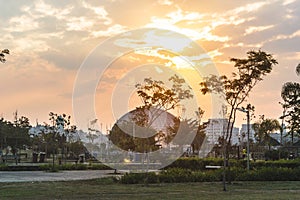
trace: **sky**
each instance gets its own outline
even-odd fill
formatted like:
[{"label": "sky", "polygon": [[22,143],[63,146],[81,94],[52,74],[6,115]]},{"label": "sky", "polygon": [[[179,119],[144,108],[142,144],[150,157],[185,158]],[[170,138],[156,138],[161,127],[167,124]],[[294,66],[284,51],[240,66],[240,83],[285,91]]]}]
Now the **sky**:
[{"label": "sky", "polygon": [[[87,127],[90,120],[97,118],[101,129],[108,127],[116,120],[139,104],[133,86],[148,76],[160,78],[163,73],[165,83],[173,73],[180,74],[192,88],[195,96],[192,103],[186,102],[187,107],[191,105],[190,111],[199,105],[206,111],[204,119],[213,118],[216,111],[211,111],[215,100],[210,97],[201,97],[198,84],[213,68],[213,73],[230,75],[233,71],[233,64],[229,62],[229,58],[244,58],[249,50],[262,50],[273,55],[279,63],[251,92],[248,102],[256,107],[255,114],[277,119],[282,113],[280,92],[283,84],[289,81],[299,81],[294,69],[300,62],[300,0],[231,0],[227,1],[181,0],[92,0],[88,1],[72,0],[61,1],[57,0],[8,1],[0,0],[0,49],[9,49],[11,54],[6,56],[7,62],[0,65],[0,115],[6,119],[11,120],[15,111],[30,118],[31,124],[47,122],[49,112],[70,114],[74,122]],[[245,123],[243,112],[238,117],[238,123]],[[196,73],[195,66],[199,68],[202,73]]]}]

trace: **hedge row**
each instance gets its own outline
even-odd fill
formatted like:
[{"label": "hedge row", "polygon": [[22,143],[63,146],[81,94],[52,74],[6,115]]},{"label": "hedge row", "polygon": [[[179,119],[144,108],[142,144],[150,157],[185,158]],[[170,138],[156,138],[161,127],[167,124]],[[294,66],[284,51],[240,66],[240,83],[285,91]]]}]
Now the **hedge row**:
[{"label": "hedge row", "polygon": [[[61,165],[56,165],[55,164],[54,169],[58,171],[59,170],[110,170],[111,168],[103,164],[90,165],[82,164],[63,164]],[[18,165],[10,166],[3,164],[1,165],[0,166],[0,171],[48,171],[53,169],[53,165],[52,164],[48,164],[31,166],[26,166]]]},{"label": "hedge row", "polygon": [[[219,158],[207,158],[203,159],[195,158],[180,158],[168,166],[163,169],[179,168],[188,169],[194,171],[200,170],[201,171],[207,170],[206,166],[210,165],[215,166],[223,166],[223,159]],[[253,169],[258,169],[266,167],[283,168],[295,168],[300,167],[300,159],[297,159],[293,160],[288,160],[266,161],[251,161],[249,166]],[[233,160],[229,160],[229,163],[230,167],[245,168],[246,168],[247,164],[247,160],[237,160],[231,159]]]},{"label": "hedge row", "polygon": [[220,179],[220,173],[222,172],[211,172],[213,171],[207,172],[197,172],[189,170],[178,168],[172,168],[174,169],[165,170],[159,173],[152,172],[146,173],[128,173],[121,177],[119,181],[124,184],[134,184],[155,183],[169,183],[190,182],[204,182],[215,181]]},{"label": "hedge row", "polygon": [[[203,159],[195,158],[180,158],[168,166],[163,169],[165,170],[177,168],[187,169],[193,171],[207,171],[206,166],[210,165],[211,166],[223,166],[223,159],[219,158],[207,158]],[[267,161],[251,161],[250,166],[251,169],[272,168],[288,168],[292,169],[300,167],[300,159],[296,159],[294,160],[289,160]],[[89,165],[83,164],[64,164],[60,165],[55,165],[56,170],[85,170],[89,169],[94,170],[107,170],[112,169],[104,164],[93,164]],[[44,171],[52,169],[52,164],[48,164],[35,166],[23,166],[19,165],[15,166],[8,166],[4,164],[0,164],[0,171],[34,171],[39,170]],[[229,164],[231,168],[236,168],[245,169],[247,162],[246,160],[229,160]]]},{"label": "hedge row", "polygon": [[[126,174],[120,178],[119,182],[125,184],[134,184],[157,183],[168,183],[191,182],[210,182],[221,181],[223,172],[220,170],[202,172],[200,171],[194,171],[183,169],[178,169],[174,168],[172,169],[165,170],[159,173],[150,172],[148,173],[130,173]],[[300,168],[290,169],[292,168],[262,168],[258,170],[253,170],[247,171],[243,169],[235,168],[230,171],[226,171],[228,181],[229,177],[231,181],[300,181]]]}]

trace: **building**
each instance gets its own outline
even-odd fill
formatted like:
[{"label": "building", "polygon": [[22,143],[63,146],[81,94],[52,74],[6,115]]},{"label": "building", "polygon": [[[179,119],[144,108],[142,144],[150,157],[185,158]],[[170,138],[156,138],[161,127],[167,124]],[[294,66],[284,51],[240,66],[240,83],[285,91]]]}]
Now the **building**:
[{"label": "building", "polygon": [[[226,134],[228,123],[228,119],[221,118],[217,118],[215,119],[209,119],[208,121],[208,125],[205,130],[207,141],[210,144],[214,144],[212,145],[218,144],[218,139]],[[239,128],[235,127],[233,127],[233,130],[231,140],[231,142],[234,146],[234,144],[238,144],[239,138]]]},{"label": "building", "polygon": [[[242,127],[240,131],[240,142],[242,143],[247,142],[247,132],[248,130],[247,126],[248,128],[247,124],[242,124]],[[256,142],[255,136],[255,132],[253,128],[253,124],[250,124],[249,133],[249,139],[253,141],[254,142]]]},{"label": "building", "polygon": [[[219,138],[224,136],[226,134],[227,130],[228,123],[228,119],[220,118],[216,118],[214,119],[210,119],[208,120],[208,124],[205,130],[206,137],[199,152],[199,157],[203,158],[212,153],[212,156],[214,156],[214,152],[212,152],[213,147],[218,144],[219,144]],[[236,144],[238,142],[239,128],[234,127],[233,130],[232,134],[231,141],[232,144]]]}]

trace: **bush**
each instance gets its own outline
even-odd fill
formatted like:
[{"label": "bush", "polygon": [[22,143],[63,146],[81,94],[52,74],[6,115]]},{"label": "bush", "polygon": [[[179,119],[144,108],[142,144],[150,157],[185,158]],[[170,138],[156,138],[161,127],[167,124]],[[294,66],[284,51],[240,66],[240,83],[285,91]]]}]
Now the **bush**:
[{"label": "bush", "polygon": [[[119,182],[126,184],[133,184],[156,183],[171,183],[194,182],[213,182],[222,180],[222,176],[223,170],[197,171],[188,170],[177,168],[165,170],[157,174],[153,173],[129,173],[120,178]],[[230,170],[231,171],[226,171],[226,180],[237,181],[300,181],[300,168],[290,169],[292,168],[274,168],[266,167],[255,170],[248,171],[244,169],[238,168],[237,167]]]},{"label": "bush", "polygon": [[176,168],[172,168],[167,170],[162,171],[159,175],[159,181],[162,182],[170,183],[177,182],[191,182],[192,178],[193,179],[192,175],[192,171],[188,169]]},{"label": "bush", "polygon": [[300,179],[300,168],[295,169],[287,168],[272,168],[268,167],[266,168],[262,168],[258,170],[250,170],[249,172],[245,171],[244,173],[239,174],[239,175],[236,179],[236,180],[241,181],[299,181]]},{"label": "bush", "polygon": [[120,182],[124,184],[137,184],[154,183],[158,183],[158,177],[154,172],[150,172],[148,173],[127,173],[123,176],[120,178]]},{"label": "bush", "polygon": [[[178,168],[187,169],[194,171],[204,171],[209,169],[204,168],[209,165],[216,166],[223,166],[223,159],[219,158],[207,158],[203,159],[197,158],[180,158],[168,166],[163,169],[166,170],[174,168]],[[258,169],[266,167],[283,168],[295,168],[300,167],[300,159],[296,159],[294,160],[287,160],[263,161],[259,160],[254,162],[255,161],[250,161],[250,165],[251,169]],[[231,168],[241,168],[246,169],[247,165],[247,160],[238,160],[232,159],[228,161]]]},{"label": "bush", "polygon": [[187,169],[195,171],[200,170],[206,170],[205,166],[210,165],[218,166],[223,165],[223,160],[220,158],[208,158],[202,159],[194,157],[190,157],[192,158],[180,158],[175,161],[168,166],[163,169],[178,168]]},{"label": "bush", "polygon": [[220,175],[222,174],[221,170],[214,171],[200,172],[202,171],[195,172],[195,171],[178,168],[172,168],[174,169],[164,170],[157,174],[152,172],[148,173],[128,173],[121,177],[119,181],[124,184],[135,184],[156,183],[172,183],[193,182],[203,182],[220,181],[222,176]]},{"label": "bush", "polygon": [[300,167],[300,160],[298,159],[294,159],[296,160],[286,160],[268,161],[261,161],[251,162],[250,166],[252,167],[250,168],[256,169],[268,167],[273,168],[290,168],[292,169]]}]

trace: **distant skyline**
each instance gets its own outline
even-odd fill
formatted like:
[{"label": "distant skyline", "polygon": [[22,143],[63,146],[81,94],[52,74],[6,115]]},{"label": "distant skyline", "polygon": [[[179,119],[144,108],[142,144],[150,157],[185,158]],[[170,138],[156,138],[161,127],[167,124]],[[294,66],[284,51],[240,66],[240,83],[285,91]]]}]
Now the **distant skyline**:
[{"label": "distant skyline", "polygon": [[[260,49],[272,54],[279,63],[268,76],[254,88],[250,95],[249,103],[255,106],[255,116],[264,114],[268,118],[278,118],[282,113],[281,105],[277,102],[282,101],[280,95],[282,85],[289,81],[300,81],[295,72],[296,67],[300,62],[300,1],[292,0],[232,0],[224,2],[213,0],[208,2],[203,0],[123,0],[81,1],[39,0],[27,1],[23,0],[13,1],[0,0],[1,5],[0,12],[0,49],[8,48],[12,53],[6,57],[7,62],[0,65],[0,115],[9,120],[13,119],[13,114],[17,109],[19,114],[29,117],[33,125],[37,118],[40,123],[48,121],[48,112],[65,113],[73,117],[72,104],[73,89],[79,67],[95,48],[104,41],[123,32],[143,28],[162,28],[180,33],[193,40],[207,52],[220,74],[230,74],[234,66],[228,61],[232,57],[241,58],[245,57],[247,51]],[[101,81],[102,87],[97,88],[95,99],[102,104],[95,107],[98,112],[106,113],[107,105],[112,104],[111,99],[103,100],[107,95],[108,89],[115,90],[115,84],[123,81],[123,75],[135,71],[126,71],[128,63],[142,65],[145,54],[140,52],[135,52],[140,57],[125,56],[113,64],[117,67],[112,71],[108,71]],[[154,52],[161,59],[171,59],[164,66],[175,65],[178,73],[182,73],[189,77],[190,72],[183,67],[182,61],[168,58],[161,52]],[[111,116],[106,118],[101,115],[97,121],[108,127],[115,119]],[[236,127],[245,122],[244,113],[239,113]],[[118,45],[132,45],[133,41],[119,41]],[[128,108],[135,104],[135,98],[131,97],[128,101]],[[205,120],[213,117],[209,110],[204,116]],[[182,48],[176,40],[171,40],[177,48]],[[85,116],[87,122],[94,119]],[[194,93],[200,93],[194,87]]]}]

